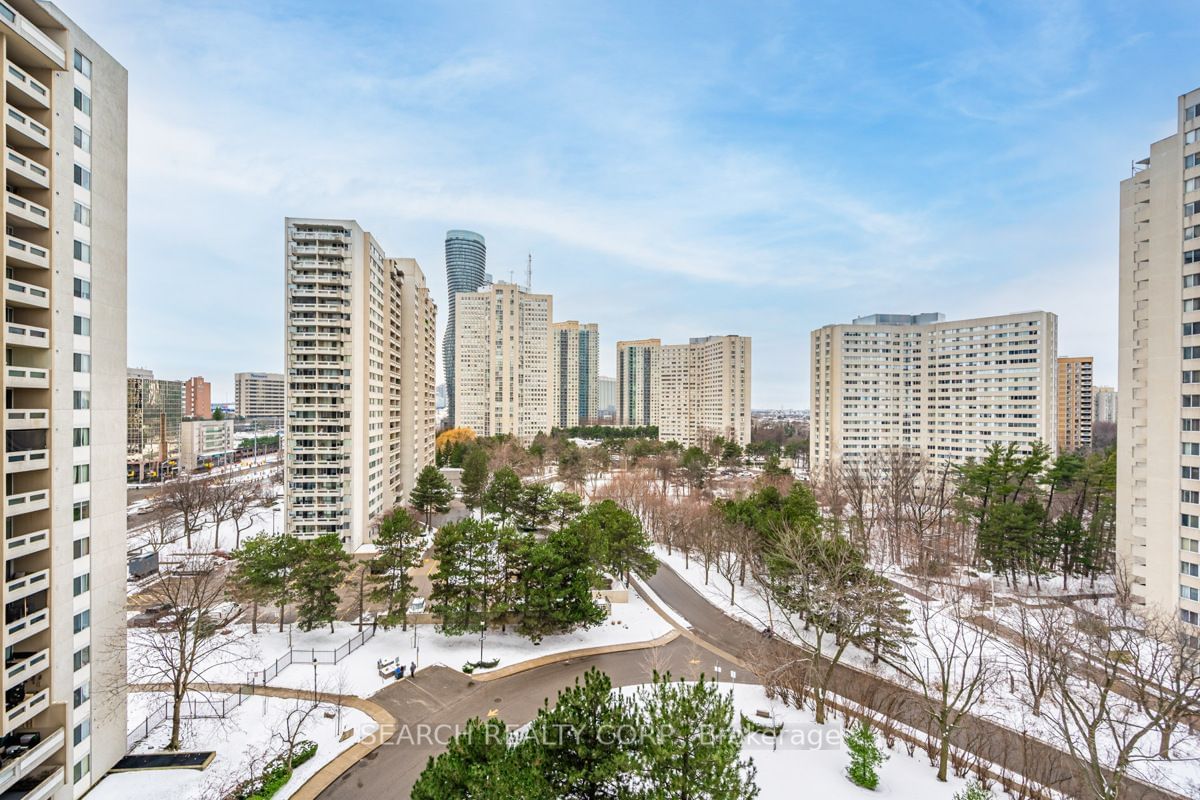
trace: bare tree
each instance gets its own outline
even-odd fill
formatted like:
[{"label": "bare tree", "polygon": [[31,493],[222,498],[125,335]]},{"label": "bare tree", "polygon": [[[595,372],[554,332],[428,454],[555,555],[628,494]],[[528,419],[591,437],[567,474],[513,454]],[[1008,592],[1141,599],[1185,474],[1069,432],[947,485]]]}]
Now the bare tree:
[{"label": "bare tree", "polygon": [[252,482],[243,482],[239,491],[234,494],[228,515],[235,526],[235,550],[240,547],[241,538],[243,533],[251,528],[258,517],[259,512],[270,507],[268,495],[264,491],[262,484],[257,481]]},{"label": "bare tree", "polygon": [[303,740],[303,735],[315,720],[315,715],[325,707],[314,688],[313,698],[294,698],[285,712],[274,722],[271,740],[289,768],[293,767],[293,759],[297,749]]},{"label": "bare tree", "polygon": [[177,571],[159,577],[143,594],[150,603],[165,606],[169,612],[152,626],[129,628],[128,656],[130,681],[142,683],[163,684],[171,699],[171,734],[167,750],[179,750],[182,705],[189,691],[208,685],[213,674],[245,662],[250,654],[245,634],[217,632],[219,620],[214,608],[226,598],[225,580],[214,560],[207,556],[193,556]]},{"label": "bare tree", "polygon": [[1027,701],[1034,716],[1041,716],[1043,702],[1054,681],[1054,676],[1059,660],[1065,657],[1070,643],[1067,631],[1073,616],[1066,606],[1056,603],[1034,609],[1018,603],[1016,611],[1015,637],[998,637],[998,643],[1006,649],[1012,662],[1020,673],[1023,690],[1028,693]]},{"label": "bare tree", "polygon": [[929,719],[937,755],[938,780],[947,781],[951,739],[961,724],[982,701],[996,679],[996,667],[989,651],[990,635],[967,620],[964,595],[955,590],[946,603],[921,602],[916,605],[914,637],[902,644],[904,659],[896,665],[916,686],[922,707]]},{"label": "bare tree", "polygon": [[239,503],[241,495],[245,488],[242,483],[225,473],[209,478],[207,484],[207,490],[204,494],[204,505],[210,520],[214,525],[214,537],[213,550],[220,549],[220,528],[222,523],[233,518],[233,514]]},{"label": "bare tree", "polygon": [[190,474],[184,474],[168,482],[163,488],[160,494],[160,504],[169,513],[179,516],[188,549],[192,549],[192,536],[201,526],[204,516],[208,510],[208,494],[209,488],[208,479]]}]

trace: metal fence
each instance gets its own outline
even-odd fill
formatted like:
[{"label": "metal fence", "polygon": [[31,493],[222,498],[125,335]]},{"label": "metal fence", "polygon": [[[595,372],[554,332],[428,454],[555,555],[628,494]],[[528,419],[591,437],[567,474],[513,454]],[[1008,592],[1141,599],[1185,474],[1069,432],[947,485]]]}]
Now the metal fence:
[{"label": "metal fence", "polygon": [[[197,697],[185,697],[180,706],[180,719],[209,719],[224,718],[254,694],[254,686],[240,688],[237,693],[222,695],[201,695]],[[135,745],[147,737],[151,731],[166,721],[172,714],[172,701],[164,700],[150,712],[146,719],[127,734],[127,751],[132,750]]]},{"label": "metal fence", "polygon": [[265,669],[249,673],[247,683],[251,685],[265,685],[287,667],[293,664],[310,665],[314,663],[331,665],[336,664],[370,640],[376,634],[373,626],[353,635],[343,644],[332,650],[304,649],[292,649],[286,652]]}]

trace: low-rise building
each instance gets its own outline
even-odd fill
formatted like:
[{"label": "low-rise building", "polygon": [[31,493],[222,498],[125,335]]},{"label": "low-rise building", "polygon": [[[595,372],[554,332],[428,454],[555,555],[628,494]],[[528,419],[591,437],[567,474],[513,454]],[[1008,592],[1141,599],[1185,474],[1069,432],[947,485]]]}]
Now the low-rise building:
[{"label": "low-rise building", "polygon": [[218,420],[198,419],[181,422],[180,444],[180,470],[187,472],[207,469],[226,463],[233,457],[237,444],[234,429],[234,421],[230,419]]}]

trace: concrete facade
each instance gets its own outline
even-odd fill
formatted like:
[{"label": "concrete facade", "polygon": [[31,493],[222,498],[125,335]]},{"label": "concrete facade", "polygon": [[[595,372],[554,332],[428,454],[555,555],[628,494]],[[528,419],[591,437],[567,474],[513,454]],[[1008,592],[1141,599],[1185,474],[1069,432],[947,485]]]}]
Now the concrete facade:
[{"label": "concrete facade", "polygon": [[1112,387],[1093,387],[1094,405],[1093,422],[1115,424],[1117,420],[1117,411],[1118,407],[1117,390]]},{"label": "concrete facade", "polygon": [[183,417],[197,419],[210,419],[212,415],[212,402],[211,383],[200,376],[195,376],[183,382]]},{"label": "concrete facade", "polygon": [[1093,388],[1093,359],[1089,357],[1066,357],[1058,359],[1057,447],[1060,453],[1082,452],[1091,449],[1094,407]]},{"label": "concrete facade", "polygon": [[1120,184],[1119,339],[1116,533],[1118,558],[1130,576],[1134,598],[1156,609],[1178,615],[1185,623],[1200,625],[1200,557],[1200,231],[1200,92],[1200,88],[1177,98],[1176,133],[1151,145],[1149,158],[1134,163],[1133,174]]},{"label": "concrete facade", "polygon": [[[425,397],[431,406],[434,392],[430,323],[435,313],[419,266],[410,259],[389,259],[373,236],[352,220],[287,218],[285,222],[285,348],[287,368],[285,466],[285,509],[288,534],[308,538],[335,532],[349,550],[369,542],[380,516],[405,501],[415,472],[434,460],[425,444],[433,435],[433,417],[424,410]],[[414,443],[407,452],[417,454],[406,460],[399,433],[406,427]]]},{"label": "concrete facade", "polygon": [[218,420],[200,419],[181,422],[180,441],[180,469],[188,472],[210,468],[224,462],[236,448],[238,442],[234,432],[234,423],[232,419]]},{"label": "concrete facade", "polygon": [[1057,316],[1038,311],[949,322],[940,314],[902,315],[871,315],[847,324],[828,325],[812,332],[810,462],[812,470],[829,470],[842,463],[864,463],[878,452],[900,447],[917,453],[933,464],[958,463],[983,454],[989,445],[1014,443],[1022,453],[1039,441],[1056,450],[1057,398]]},{"label": "concrete facade", "polygon": [[659,422],[659,408],[661,339],[643,339],[617,342],[617,424],[624,426],[657,426]]},{"label": "concrete facade", "polygon": [[237,416],[247,418],[268,418],[275,419],[284,417],[286,385],[285,375],[278,373],[251,372],[235,372],[235,406]]},{"label": "concrete facade", "polygon": [[477,292],[457,293],[454,405],[456,426],[471,428],[478,436],[513,435],[525,445],[535,436],[551,429],[550,329],[553,311],[553,301],[551,295],[530,293],[517,284],[501,282],[487,286]]}]

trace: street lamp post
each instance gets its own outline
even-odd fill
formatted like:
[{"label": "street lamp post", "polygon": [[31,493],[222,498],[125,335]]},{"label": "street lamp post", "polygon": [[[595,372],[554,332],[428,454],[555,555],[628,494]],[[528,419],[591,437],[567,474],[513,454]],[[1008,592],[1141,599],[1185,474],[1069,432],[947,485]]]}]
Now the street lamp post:
[{"label": "street lamp post", "polygon": [[317,687],[318,683],[318,661],[314,652],[312,661],[314,678],[313,681],[313,700],[316,704],[318,697],[318,691]]},{"label": "street lamp post", "polygon": [[480,656],[479,660],[481,664],[484,659],[484,640],[486,628],[486,622],[481,620],[480,627]]},{"label": "street lamp post", "polygon": [[[413,643],[415,652],[414,665],[419,666],[419,647],[418,624],[414,622],[413,627]],[[415,669],[413,671],[415,674]]]}]

